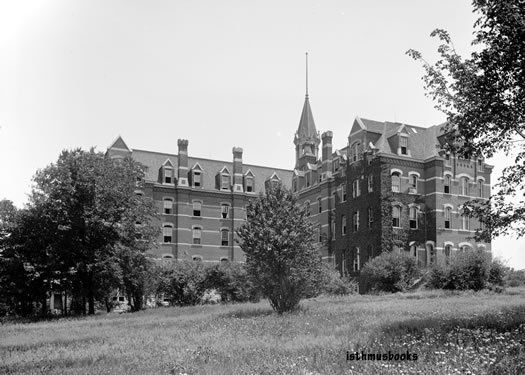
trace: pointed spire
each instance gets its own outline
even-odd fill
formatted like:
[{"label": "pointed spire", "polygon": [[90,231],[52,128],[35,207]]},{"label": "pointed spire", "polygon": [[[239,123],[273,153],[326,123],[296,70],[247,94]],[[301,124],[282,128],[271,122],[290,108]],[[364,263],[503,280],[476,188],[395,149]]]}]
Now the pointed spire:
[{"label": "pointed spire", "polygon": [[305,98],[308,98],[308,52],[304,53],[306,54],[306,91]]}]

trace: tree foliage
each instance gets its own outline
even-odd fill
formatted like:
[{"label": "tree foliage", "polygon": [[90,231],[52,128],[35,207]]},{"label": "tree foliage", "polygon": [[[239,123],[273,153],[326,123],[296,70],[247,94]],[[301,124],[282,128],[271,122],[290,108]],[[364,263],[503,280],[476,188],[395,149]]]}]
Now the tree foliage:
[{"label": "tree foliage", "polygon": [[265,194],[251,201],[247,207],[247,220],[236,232],[239,238],[240,246],[246,255],[246,265],[256,284],[261,289],[264,296],[268,298],[273,308],[279,313],[296,309],[301,299],[306,297],[312,289],[316,289],[322,273],[320,256],[317,249],[314,245],[314,225],[307,219],[305,209],[298,204],[294,195],[280,184],[276,184],[268,187]]},{"label": "tree foliage", "polygon": [[139,308],[141,307],[144,273],[148,265],[145,253],[155,237],[157,232],[151,224],[156,214],[151,199],[135,194],[143,175],[140,165],[131,159],[112,160],[100,152],[77,150],[63,151],[56,162],[37,172],[34,178],[34,186],[28,206],[18,213],[8,236],[2,236],[2,263],[9,265],[11,282],[18,286],[19,303],[27,297],[32,301],[40,301],[42,313],[46,313],[46,298],[49,292],[67,293],[75,299],[80,313],[84,313],[87,301],[89,314],[94,314],[96,301],[107,301],[110,293],[117,288],[125,290]]},{"label": "tree foliage", "polygon": [[515,152],[515,160],[506,167],[497,185],[498,191],[488,201],[478,199],[470,201],[464,208],[467,216],[476,217],[485,223],[485,229],[476,231],[476,240],[490,241],[491,235],[498,236],[513,230],[520,236],[525,235],[525,200],[515,197],[525,189],[525,151],[523,147],[525,139],[525,0],[473,0],[473,9],[480,15],[474,26],[475,30],[473,43],[475,50],[468,58],[462,58],[456,50],[449,34],[443,29],[435,29],[430,36],[438,38],[442,43],[438,48],[439,60],[433,64],[426,61],[418,51],[412,50],[406,52],[413,58],[422,63],[425,71],[423,78],[428,95],[436,102],[436,107],[448,117],[445,129],[445,148],[465,158],[476,157],[490,157],[500,150],[509,156]]},{"label": "tree foliage", "polygon": [[415,280],[419,275],[415,259],[408,255],[390,251],[386,251],[366,263],[362,271],[362,275],[367,278],[371,289],[375,291],[396,292],[405,291]]}]

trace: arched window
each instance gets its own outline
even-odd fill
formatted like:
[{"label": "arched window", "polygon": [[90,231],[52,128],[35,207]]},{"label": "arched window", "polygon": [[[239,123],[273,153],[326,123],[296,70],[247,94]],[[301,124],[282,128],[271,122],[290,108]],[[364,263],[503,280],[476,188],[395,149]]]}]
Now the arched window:
[{"label": "arched window", "polygon": [[229,262],[228,258],[224,257],[220,258],[220,263],[223,264],[229,263]]},{"label": "arched window", "polygon": [[391,176],[392,180],[392,191],[395,192],[400,192],[400,185],[401,181],[399,172],[393,172]]},{"label": "arched window", "polygon": [[361,248],[357,247],[355,249],[354,259],[354,263],[353,265],[354,271],[359,271],[360,269],[360,249]]},{"label": "arched window", "polygon": [[446,208],[445,206],[444,214],[445,218],[444,223],[446,229],[450,229],[451,227],[451,216],[452,208],[448,206]]},{"label": "arched window", "polygon": [[164,223],[163,226],[163,242],[166,243],[171,243],[172,241],[172,232],[173,228],[172,224],[168,223]]},{"label": "arched window", "polygon": [[417,190],[418,176],[415,174],[411,174],[410,177],[410,181],[411,187]]},{"label": "arched window", "polygon": [[164,198],[163,202],[164,206],[164,214],[172,214],[173,212],[173,199],[169,198]]},{"label": "arched window", "polygon": [[417,207],[413,206],[412,205],[409,209],[409,224],[411,229],[417,229],[418,225],[417,218]]},{"label": "arched window", "polygon": [[481,180],[478,180],[478,195],[479,197],[483,197],[483,180],[479,179]]},{"label": "arched window", "polygon": [[462,230],[469,230],[469,217],[465,215],[462,215]]},{"label": "arched window", "polygon": [[466,177],[462,177],[461,180],[461,195],[468,196],[469,192],[468,190],[469,179]]},{"label": "arched window", "polygon": [[450,244],[446,244],[448,245],[445,245],[444,252],[445,260],[446,264],[449,264],[451,254],[452,246]]},{"label": "arched window", "polygon": [[221,229],[221,246],[229,246],[229,230],[227,229]]},{"label": "arched window", "polygon": [[193,244],[201,245],[202,232],[202,228],[197,226],[196,226],[194,227],[193,228],[192,234],[193,240]]},{"label": "arched window", "polygon": [[392,209],[393,227],[398,228],[400,227],[400,223],[401,209],[400,207],[396,205],[395,207],[394,205]]}]

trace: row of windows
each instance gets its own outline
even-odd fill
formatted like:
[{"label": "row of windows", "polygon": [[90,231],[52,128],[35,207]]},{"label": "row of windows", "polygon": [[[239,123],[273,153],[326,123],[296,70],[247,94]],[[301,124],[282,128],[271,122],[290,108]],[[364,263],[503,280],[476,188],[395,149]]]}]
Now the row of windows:
[{"label": "row of windows", "polygon": [[[163,243],[172,243],[173,238],[172,235],[173,229],[173,225],[169,223],[165,223],[163,226]],[[192,243],[197,245],[201,244],[202,238],[202,227],[198,226],[194,226],[192,229]],[[230,230],[225,228],[220,230],[220,246],[230,246]]]},{"label": "row of windows", "polygon": [[[482,158],[478,158],[476,162],[477,170],[479,172],[483,172],[484,167],[483,160]],[[451,158],[450,154],[447,153],[445,156],[445,166],[451,166]],[[458,162],[465,161],[470,162],[470,160],[466,160],[461,158],[458,158]]]},{"label": "row of windows", "polygon": [[[471,192],[470,182],[468,177],[460,177],[460,188],[459,195],[469,196]],[[401,174],[398,172],[392,172],[391,176],[392,186],[392,192],[401,192]],[[414,189],[414,192],[417,192],[418,178],[417,174],[410,174],[409,181],[410,189]],[[447,174],[444,177],[444,193],[449,194],[451,193],[451,176]],[[476,190],[475,194],[479,197],[483,197],[484,196],[483,192],[484,188],[483,189],[484,182],[482,179],[478,179],[476,186]]]},{"label": "row of windows", "polygon": [[[218,182],[218,188],[221,190],[231,190],[231,175],[228,173],[222,173],[222,172],[218,174],[219,181]],[[198,188],[203,187],[202,171],[196,170],[192,170],[190,173],[190,182],[191,186]],[[175,183],[175,179],[174,172],[173,168],[164,165],[163,170],[163,182],[167,184]],[[253,176],[244,176],[244,190],[247,192],[255,192],[255,184]]]},{"label": "row of windows", "polygon": [[[163,214],[173,214],[173,199],[169,198],[164,198],[163,203]],[[202,211],[202,203],[199,201],[194,201],[192,204],[192,214],[197,217],[201,217]],[[222,203],[221,208],[220,217],[224,219],[230,218],[230,208],[231,208],[230,204]]]},{"label": "row of windows", "polygon": [[[358,231],[360,227],[360,211],[355,211],[352,216],[352,223],[354,232]],[[367,222],[367,226],[370,230],[372,228],[374,220],[373,214],[373,210],[370,206],[367,210],[368,218]],[[341,215],[341,231],[342,235],[346,235],[347,233],[347,220],[345,215]],[[335,228],[332,228],[333,232],[335,232]]]}]

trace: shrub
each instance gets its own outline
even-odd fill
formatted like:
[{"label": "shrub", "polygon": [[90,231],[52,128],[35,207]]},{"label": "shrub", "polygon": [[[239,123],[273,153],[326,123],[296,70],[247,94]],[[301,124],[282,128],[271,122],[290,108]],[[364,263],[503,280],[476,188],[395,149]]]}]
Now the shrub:
[{"label": "shrub", "polygon": [[409,287],[418,276],[419,272],[414,258],[404,254],[389,252],[384,252],[379,256],[374,258],[365,264],[362,271],[362,275],[367,278],[370,286],[373,291],[397,292],[404,291]]},{"label": "shrub", "polygon": [[173,304],[184,306],[185,305],[194,305],[200,303],[206,289],[205,280],[205,272],[203,264],[199,262],[187,261],[172,262],[172,264],[164,269],[164,273],[162,276],[161,291],[170,301]]},{"label": "shrub", "polygon": [[345,277],[341,277],[339,271],[326,264],[322,270],[322,277],[319,289],[320,293],[331,295],[346,295],[356,293],[357,289],[357,283],[353,280]]},{"label": "shrub", "polygon": [[500,260],[490,260],[490,254],[479,250],[467,250],[455,254],[448,265],[440,264],[434,266],[429,277],[428,285],[435,288],[454,290],[480,290],[487,287],[491,284],[500,286],[504,286],[503,277],[505,268]]},{"label": "shrub", "polygon": [[505,276],[505,281],[506,285],[513,287],[522,286],[520,285],[525,285],[525,270],[514,270],[513,268],[509,268],[506,273]]},{"label": "shrub", "polygon": [[224,264],[220,263],[206,268],[206,288],[215,289],[220,294],[222,302],[248,302],[246,301],[256,302],[260,300],[260,295],[249,275],[244,264],[236,263],[228,263]]}]

